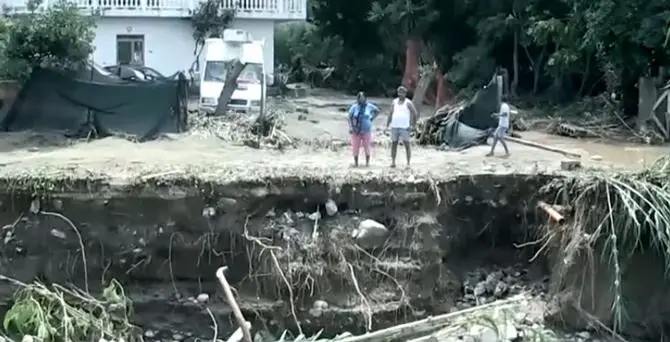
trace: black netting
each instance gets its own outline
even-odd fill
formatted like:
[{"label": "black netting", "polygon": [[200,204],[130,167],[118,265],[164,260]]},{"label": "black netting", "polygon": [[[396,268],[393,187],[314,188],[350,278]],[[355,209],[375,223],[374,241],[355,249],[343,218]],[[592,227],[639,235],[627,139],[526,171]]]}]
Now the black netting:
[{"label": "black netting", "polygon": [[456,113],[447,113],[441,118],[434,118],[440,121],[438,125],[442,127],[440,141],[453,148],[462,148],[472,146],[486,141],[489,134],[497,125],[497,119],[493,118],[492,114],[498,111],[500,101],[497,88],[495,74],[490,83],[482,89],[478,91],[463,109]]},{"label": "black netting", "polygon": [[7,131],[31,130],[36,131],[62,130],[73,134],[81,130],[82,126],[92,126],[102,133],[118,133],[134,136],[141,140],[151,139],[160,134],[181,131],[186,120],[186,107],[185,80],[147,83],[129,82],[106,76],[94,70],[83,72],[75,78],[56,71],[36,68],[20,91],[15,102],[1,123],[3,129]]}]

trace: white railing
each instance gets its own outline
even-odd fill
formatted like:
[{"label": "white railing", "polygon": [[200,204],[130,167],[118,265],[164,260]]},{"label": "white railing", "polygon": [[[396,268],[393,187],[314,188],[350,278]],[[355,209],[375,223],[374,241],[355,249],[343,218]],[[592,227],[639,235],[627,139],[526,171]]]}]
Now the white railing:
[{"label": "white railing", "polygon": [[[151,17],[155,16],[166,17],[189,17],[198,4],[200,0],[69,0],[82,10],[96,12],[103,16],[142,16]],[[236,17],[245,18],[284,20],[304,20],[306,16],[306,0],[222,0],[222,8],[227,9],[236,9]],[[0,4],[15,12],[23,12],[27,10],[26,4],[28,0],[0,0]],[[45,0],[41,6],[48,6],[53,0]]]}]

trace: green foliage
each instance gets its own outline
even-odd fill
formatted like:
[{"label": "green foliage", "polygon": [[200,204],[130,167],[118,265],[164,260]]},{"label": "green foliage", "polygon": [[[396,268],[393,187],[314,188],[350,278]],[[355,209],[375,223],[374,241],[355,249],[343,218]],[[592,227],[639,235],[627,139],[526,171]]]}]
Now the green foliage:
[{"label": "green foliage", "polygon": [[221,10],[220,1],[216,0],[206,0],[198,3],[198,8],[192,13],[191,20],[194,31],[193,32],[193,37],[195,41],[195,47],[194,54],[196,54],[199,47],[203,46],[206,39],[213,37],[222,37],[224,29],[228,28],[235,16],[235,10],[231,9]]},{"label": "green foliage", "polygon": [[95,16],[82,15],[77,8],[63,0],[53,3],[46,7],[40,7],[41,1],[32,0],[28,2],[29,13],[11,16],[4,20],[0,32],[2,44],[0,46],[3,50],[3,71],[7,76],[21,78],[25,77],[32,67],[38,66],[53,67],[65,69],[72,69],[87,61],[93,50],[92,42],[94,38]]},{"label": "green foliage", "polygon": [[[436,60],[452,82],[459,87],[476,87],[486,82],[497,67],[505,68],[509,75],[517,79],[516,87],[521,97],[524,92],[544,93],[555,99],[570,99],[603,91],[621,91],[632,88],[639,77],[646,74],[655,75],[663,68],[670,71],[670,11],[665,0],[633,0],[629,1],[597,0],[482,0],[428,1],[405,0],[359,0],[352,4],[321,0],[309,0],[310,20],[317,28],[309,28],[310,39],[283,40],[307,45],[307,49],[314,47],[319,51],[327,39],[341,39],[341,50],[325,59],[330,64],[351,68],[359,65],[362,58],[372,59],[383,55],[383,61],[375,60],[375,65],[395,74],[396,78],[386,78],[391,82],[396,82],[402,72],[406,38],[421,38],[428,51],[421,58],[425,61]],[[357,68],[349,79],[377,79],[378,68]],[[624,101],[637,103],[637,98],[624,94]],[[296,54],[288,48],[281,53]]]},{"label": "green foliage", "polygon": [[122,338],[129,342],[141,340],[141,335],[138,331],[129,321],[133,313],[131,302],[126,298],[122,286],[114,279],[103,291],[100,298],[94,298],[88,294],[75,289],[67,289],[56,284],[50,287],[40,283],[30,284],[21,284],[22,288],[18,290],[14,297],[13,305],[5,315],[3,323],[3,329],[7,335],[20,340],[24,335],[36,336],[40,341],[94,341],[102,338],[116,340]]},{"label": "green foliage", "polygon": [[277,26],[275,30],[275,58],[279,66],[278,70],[283,70],[289,73],[287,82],[308,82],[315,86],[326,86],[344,88],[348,90],[355,91],[363,89],[369,92],[386,92],[386,84],[397,84],[399,78],[394,74],[393,61],[383,54],[372,54],[363,51],[359,54],[355,51],[348,49],[343,39],[338,36],[331,36],[324,34],[323,30],[310,23],[285,23]]}]

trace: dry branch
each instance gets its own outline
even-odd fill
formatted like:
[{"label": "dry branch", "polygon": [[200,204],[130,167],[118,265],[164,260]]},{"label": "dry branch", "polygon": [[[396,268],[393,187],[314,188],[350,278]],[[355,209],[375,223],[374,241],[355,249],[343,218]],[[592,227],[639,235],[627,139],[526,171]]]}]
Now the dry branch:
[{"label": "dry branch", "polygon": [[384,341],[394,341],[399,340],[406,341],[435,332],[459,317],[476,313],[478,312],[495,308],[499,309],[514,306],[527,297],[522,295],[518,295],[508,299],[494,302],[451,313],[431,317],[421,320],[403,324],[363,335],[346,338],[340,340],[337,342],[361,342]]},{"label": "dry branch", "polygon": [[217,269],[216,275],[222,287],[227,300],[232,310],[238,324],[242,331],[245,342],[252,342],[251,335],[249,329],[246,324],[247,323],[237,303],[234,298],[233,294],[224,274],[228,267],[224,266]]},{"label": "dry branch", "polygon": [[506,137],[505,140],[510,141],[527,146],[536,148],[565,155],[566,156],[576,158],[581,158],[580,154],[570,152],[557,148],[550,146],[545,145],[530,141],[521,139],[520,138]]}]

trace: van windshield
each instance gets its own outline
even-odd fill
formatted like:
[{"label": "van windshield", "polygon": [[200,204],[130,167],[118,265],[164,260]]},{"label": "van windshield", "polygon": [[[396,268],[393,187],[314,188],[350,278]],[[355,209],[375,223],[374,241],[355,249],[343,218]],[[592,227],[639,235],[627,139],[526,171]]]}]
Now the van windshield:
[{"label": "van windshield", "polygon": [[[204,82],[225,82],[226,75],[229,67],[233,63],[229,61],[207,61],[205,66],[204,77]],[[260,83],[262,78],[262,64],[250,63],[245,66],[237,80],[240,83]]]}]

